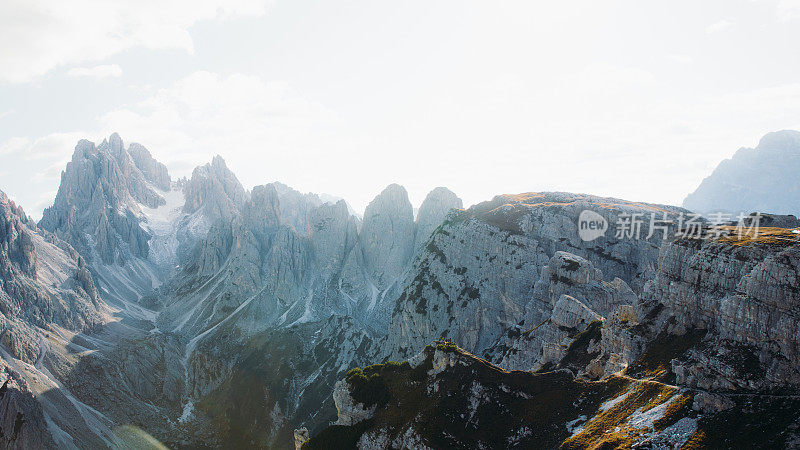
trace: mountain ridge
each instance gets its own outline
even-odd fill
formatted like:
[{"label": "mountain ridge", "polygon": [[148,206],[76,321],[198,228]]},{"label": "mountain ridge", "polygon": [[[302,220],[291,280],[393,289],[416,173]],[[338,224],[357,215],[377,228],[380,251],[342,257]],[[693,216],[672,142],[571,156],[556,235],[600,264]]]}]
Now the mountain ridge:
[{"label": "mountain ridge", "polygon": [[[673,368],[670,376],[692,389],[706,389],[735,367],[707,352],[716,345],[747,361],[781,357],[794,362],[789,324],[777,334],[758,337],[727,319],[738,315],[759,326],[761,318],[784,323],[791,317],[761,293],[792,288],[791,282],[773,286],[762,282],[773,274],[788,280],[794,256],[769,257],[771,250],[737,250],[690,241],[673,242],[677,219],[687,209],[564,192],[535,192],[498,196],[464,210],[462,201],[445,187],[431,190],[415,216],[404,187],[391,184],[375,197],[360,219],[342,199],[329,202],[273,181],[246,191],[220,155],[194,170],[191,179],[172,181],[166,169],[137,144],[125,145],[116,133],[98,146],[81,140],[62,178],[64,185],[39,227],[9,202],[13,236],[6,245],[16,281],[52,264],[54,250],[30,252],[30,243],[51,241],[74,265],[77,276],[68,285],[97,300],[98,319],[59,334],[18,333],[19,346],[0,339],[5,348],[21,349],[3,358],[15,386],[44,377],[51,381],[40,389],[20,390],[20,405],[42,424],[56,423],[44,431],[63,445],[102,447],[124,443],[118,427],[133,424],[171,447],[226,446],[292,447],[295,429],[307,427],[306,437],[323,431],[334,418],[344,391],[340,382],[352,368],[416,357],[434,341],[448,338],[487,363],[524,371],[569,370],[571,379],[601,380],[632,366],[665,331],[697,344],[693,330],[701,326],[712,334]],[[686,260],[721,273],[759,273],[738,292],[714,274],[704,289],[719,292],[695,304],[685,298],[665,300],[671,282],[690,293],[694,269]],[[791,375],[790,365],[777,361],[757,382],[744,379],[733,388],[773,389],[780,378]],[[624,216],[652,214],[666,223],[652,229],[646,220],[639,240],[624,236]],[[603,234],[590,242],[581,237],[578,221],[586,210],[608,223]],[[736,307],[714,320],[695,321],[661,311],[702,311],[698,317],[711,317],[720,296]],[[740,352],[749,339],[773,339],[777,344]],[[712,360],[715,373],[705,373],[695,364]],[[85,424],[68,429],[68,418],[81,416]],[[751,298],[768,299],[768,306],[758,310]],[[725,398],[711,397],[705,403],[727,405]],[[21,327],[31,327],[36,318],[23,318]],[[36,442],[31,434],[16,445]],[[41,347],[42,335],[52,343]],[[673,379],[658,382],[674,387]],[[45,327],[59,325],[48,318]]]}]

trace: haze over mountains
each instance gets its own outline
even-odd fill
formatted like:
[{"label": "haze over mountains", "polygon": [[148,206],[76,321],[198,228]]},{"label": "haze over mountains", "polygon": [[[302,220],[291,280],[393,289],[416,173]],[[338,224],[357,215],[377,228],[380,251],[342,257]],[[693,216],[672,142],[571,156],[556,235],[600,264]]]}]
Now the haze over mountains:
[{"label": "haze over mountains", "polygon": [[771,133],[763,137],[756,148],[741,148],[732,157],[721,162],[710,176],[703,180],[697,190],[687,196],[683,203],[684,207],[699,212],[706,213],[720,211],[737,214],[741,212],[766,211],[778,214],[789,214],[800,216],[800,180],[797,175],[800,171],[800,131],[780,131]]},{"label": "haze over mountains", "polygon": [[[365,448],[491,446],[500,439],[508,446],[531,447],[545,428],[554,446],[596,437],[618,426],[609,442],[681,445],[704,434],[712,437],[743,394],[751,397],[751,410],[773,410],[775,427],[758,431],[763,438],[788,443],[796,439],[798,402],[785,394],[800,385],[796,331],[798,247],[789,230],[767,243],[675,240],[675,219],[687,209],[570,193],[531,193],[499,196],[466,209],[457,195],[443,187],[430,192],[415,215],[404,188],[393,183],[376,196],[359,218],[343,200],[328,201],[275,182],[246,190],[219,156],[194,170],[190,179],[173,180],[143,145],[125,144],[116,133],[98,145],[81,140],[64,172],[56,199],[37,225],[0,193],[0,311],[3,315],[0,441],[6,447],[114,447],[157,440],[171,447],[313,447],[328,435]],[[788,159],[798,147],[798,133],[784,132],[765,136],[752,161]],[[629,239],[617,233],[621,216],[656,214],[668,224],[657,231],[645,223],[641,239]],[[607,234],[589,243],[579,238],[577,218],[587,208],[609,223]],[[787,181],[755,184],[749,198],[795,189],[797,180],[774,168]],[[698,204],[722,203],[726,189],[701,188],[692,198]],[[531,414],[519,418],[513,398],[529,400],[546,396],[525,407]],[[791,209],[793,198],[751,205]],[[660,415],[649,417],[634,397],[647,399]],[[603,418],[606,411],[615,411],[613,424]],[[409,364],[370,365],[407,359]],[[546,373],[521,375],[504,369]],[[501,427],[489,419],[506,415]]]}]

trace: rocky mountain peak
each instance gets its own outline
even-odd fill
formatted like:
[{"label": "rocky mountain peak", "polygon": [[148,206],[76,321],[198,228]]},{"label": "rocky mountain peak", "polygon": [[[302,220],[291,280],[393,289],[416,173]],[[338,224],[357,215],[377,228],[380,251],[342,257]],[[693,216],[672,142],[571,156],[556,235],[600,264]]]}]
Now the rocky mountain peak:
[{"label": "rocky mountain peak", "polygon": [[419,209],[416,221],[416,240],[415,248],[418,249],[427,241],[433,231],[444,221],[445,217],[450,210],[463,208],[463,202],[457,195],[445,187],[438,187],[429,192]]},{"label": "rocky mountain peak", "polygon": [[142,172],[146,179],[162,190],[166,191],[170,189],[171,180],[166,166],[154,159],[148,150],[143,145],[136,143],[131,143],[127,151],[138,169]]},{"label": "rocky mountain peak", "polygon": [[280,203],[281,218],[284,224],[290,226],[300,235],[305,236],[309,235],[309,216],[312,210],[324,203],[317,194],[309,193],[303,193],[284,184],[279,182],[274,182],[270,183],[277,192]]},{"label": "rocky mountain peak", "polygon": [[795,155],[800,154],[800,132],[792,130],[780,130],[782,131],[771,132],[763,136],[760,141],[757,148],[763,151],[779,151],[788,152]]},{"label": "rocky mountain peak", "polygon": [[137,215],[142,207],[156,208],[166,203],[158,189],[169,185],[169,177],[166,167],[154,160],[147,150],[141,145],[131,145],[133,154],[129,153],[119,135],[115,133],[98,146],[87,140],[78,141],[72,159],[62,174],[60,186],[53,205],[44,211],[40,226],[65,240],[91,259],[96,254],[106,264],[123,260],[130,256],[146,257],[148,251],[147,242],[150,236],[139,225]]},{"label": "rocky mountain peak", "polygon": [[343,199],[335,203],[325,203],[312,210],[309,216],[311,237],[314,247],[315,257],[318,265],[326,276],[333,273],[343,264],[345,258],[357,241],[357,219],[350,214],[347,204]]},{"label": "rocky mountain peak", "polygon": [[275,229],[281,224],[280,206],[277,192],[273,185],[260,185],[253,188],[249,199],[243,212],[245,223],[252,229]]},{"label": "rocky mountain peak", "polygon": [[390,184],[366,207],[359,240],[363,253],[365,265],[377,287],[381,289],[389,285],[399,277],[411,258],[413,250],[414,234],[415,230],[414,223],[413,210],[406,191],[402,186],[395,184]]},{"label": "rocky mountain peak", "polygon": [[796,175],[800,169],[800,132],[786,130],[766,134],[755,148],[741,148],[732,157],[721,162],[709,177],[705,178],[697,189],[686,197],[683,203],[684,207],[700,213],[723,212],[736,214],[758,211],[780,214],[789,214],[800,215],[800,183]]},{"label": "rocky mountain peak", "polygon": [[23,272],[29,275],[35,275],[36,271],[36,255],[30,232],[28,228],[31,224],[22,210],[16,206],[13,202],[8,199],[4,192],[0,191],[0,250],[9,258],[10,262],[16,263]]},{"label": "rocky mountain peak", "polygon": [[195,168],[190,179],[183,188],[186,201],[183,210],[187,213],[193,213],[204,207],[207,216],[215,218],[231,218],[246,200],[246,192],[236,176],[228,168],[223,158],[218,155],[212,159],[211,163]]}]

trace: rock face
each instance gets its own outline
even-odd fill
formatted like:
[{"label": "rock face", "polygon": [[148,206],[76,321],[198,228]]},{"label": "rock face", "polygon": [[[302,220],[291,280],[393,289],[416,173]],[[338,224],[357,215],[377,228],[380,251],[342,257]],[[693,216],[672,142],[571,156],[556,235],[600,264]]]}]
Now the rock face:
[{"label": "rock face", "polygon": [[103,321],[98,310],[102,302],[82,259],[73,248],[44,230],[40,229],[0,191],[0,312],[3,320],[0,341],[7,351],[16,358],[29,363],[33,363],[40,354],[39,329],[47,329],[54,324],[76,332],[89,329]]},{"label": "rock face", "polygon": [[54,205],[44,211],[40,226],[54,233],[71,244],[83,254],[96,254],[106,265],[132,257],[146,258],[148,253],[148,235],[139,225],[130,208],[136,203],[152,208],[165,204],[164,198],[151,185],[162,186],[169,179],[164,177],[166,168],[153,160],[144,147],[135,146],[135,159],[124,149],[122,139],[114,133],[110,138],[98,146],[82,139],[77,145],[71,161],[62,175],[62,181]]},{"label": "rock face", "polygon": [[377,288],[382,291],[397,280],[407,266],[413,254],[414,237],[415,233],[413,211],[406,192],[404,188],[395,184],[391,184],[366,207],[359,237],[359,242],[365,269]]},{"label": "rock face", "polygon": [[[589,327],[593,326],[591,332],[597,335],[600,331],[600,323],[607,317],[611,317],[621,310],[632,309],[638,300],[636,294],[619,277],[610,282],[602,280],[602,273],[587,260],[566,252],[556,252],[547,266],[542,268],[541,275],[534,288],[535,296],[552,304],[551,311],[544,321],[539,322],[539,309],[530,311],[533,316],[524,320],[523,326],[512,327],[490,348],[483,353],[487,359],[511,370],[540,370],[557,366],[578,337],[589,331]],[[584,375],[597,377],[597,368],[591,367],[592,374],[583,372],[584,366],[578,369]],[[600,354],[597,348],[591,350],[594,356],[588,357],[584,363]],[[585,337],[600,338],[588,333]]]},{"label": "rock face", "polygon": [[755,240],[703,241],[684,239],[664,247],[660,259],[661,270],[643,295],[643,302],[649,306],[662,305],[674,322],[668,327],[679,332],[692,329],[706,330],[708,337],[683,360],[674,361],[673,366],[680,383],[709,390],[769,389],[800,385],[800,349],[797,334],[800,318],[797,312],[800,301],[800,276],[800,243],[791,241],[791,233],[785,233],[786,240],[771,240],[768,234]]},{"label": "rock face", "polygon": [[101,292],[106,293],[105,301],[125,309],[129,303],[135,303],[150,290],[167,279],[177,262],[175,249],[178,245],[175,229],[169,218],[183,197],[170,191],[170,179],[165,166],[153,159],[148,150],[138,144],[132,144],[126,149],[121,138],[115,133],[99,145],[82,139],[76,147],[72,159],[66,166],[54,204],[44,211],[39,227],[49,231],[70,244],[83,256]]},{"label": "rock face", "polygon": [[[68,399],[56,389],[50,370],[55,371],[55,367],[67,367],[76,356],[69,356],[63,336],[68,336],[81,332],[92,332],[108,321],[108,308],[100,297],[82,257],[68,244],[45,230],[40,228],[0,191],[0,445],[4,448],[56,448],[56,441],[65,444],[55,430],[67,429],[77,416],[65,414],[67,409],[53,407],[53,402]],[[69,438],[73,445],[92,445],[98,436],[86,427],[75,425]]]},{"label": "rock face", "polygon": [[455,193],[444,187],[437,187],[428,194],[417,212],[415,246],[415,251],[419,251],[427,242],[434,230],[443,223],[446,216],[452,209],[463,209],[463,204],[461,200]]},{"label": "rock face", "polygon": [[[578,298],[601,314],[606,314],[622,303],[630,303],[635,294],[656,271],[656,263],[663,236],[659,230],[648,239],[649,229],[643,229],[639,240],[617,237],[617,221],[624,214],[655,214],[658,219],[675,217],[682,209],[566,193],[529,193],[516,196],[501,196],[466,210],[453,211],[431,237],[403,283],[405,287],[395,305],[386,343],[387,356],[394,359],[409,358],[434,339],[449,338],[469,351],[481,354],[498,343],[510,328],[531,329],[548,319],[559,294],[569,291],[555,283],[551,294],[548,283],[562,281],[561,285],[593,284],[595,291]],[[588,242],[581,239],[578,232],[580,213],[586,210],[594,211],[609,224],[605,236]],[[546,271],[541,271],[560,250],[574,255],[552,266]],[[600,272],[617,281],[601,288]]]},{"label": "rock face", "polygon": [[183,188],[184,194],[186,200],[183,208],[184,212],[191,214],[196,212],[202,208],[205,215],[214,218],[223,218],[228,219],[234,216],[246,198],[245,190],[234,174],[228,169],[222,157],[218,155],[213,158],[211,163],[195,168],[191,178]]},{"label": "rock face", "polygon": [[800,167],[800,131],[779,131],[765,135],[756,148],[742,148],[736,152],[732,158],[722,161],[710,176],[703,180],[699,187],[684,200],[683,206],[691,210],[703,213],[707,212],[724,211],[731,213],[762,211],[771,213],[800,215],[800,183],[796,175]]},{"label": "rock face", "polygon": [[0,433],[0,442],[3,448],[12,449],[39,448],[56,448],[55,442],[47,431],[48,426],[43,413],[41,405],[37,402],[25,383],[17,374],[0,359],[0,365],[6,370],[0,374]]},{"label": "rock face", "polygon": [[304,194],[290,187],[278,182],[272,183],[279,197],[281,212],[285,224],[293,228],[296,232],[302,236],[306,236],[309,234],[310,220],[309,216],[313,210],[327,202],[323,202],[320,197],[315,194],[309,193]]},{"label": "rock face", "polygon": [[[443,340],[404,363],[390,363],[351,370],[337,386],[336,403],[341,421],[312,437],[302,448],[313,449],[332,441],[359,448],[435,448],[504,446],[582,448],[589,446],[679,448],[686,444],[701,446],[746,447],[766,444],[773,447],[794,447],[799,440],[800,412],[797,313],[800,239],[788,228],[762,228],[759,234],[708,239],[680,238],[662,243],[657,273],[636,295],[620,277],[608,282],[590,260],[562,251],[553,254],[532,291],[553,304],[547,319],[531,328],[512,325],[486,354],[504,367],[494,366]],[[535,399],[525,414],[514,412],[518,404]],[[533,387],[550,392],[548,400],[537,400]],[[544,421],[542,425],[526,422],[531,416]],[[549,431],[545,437],[536,434],[543,425]],[[507,373],[506,368],[536,371]],[[553,386],[551,377],[564,377]]]}]

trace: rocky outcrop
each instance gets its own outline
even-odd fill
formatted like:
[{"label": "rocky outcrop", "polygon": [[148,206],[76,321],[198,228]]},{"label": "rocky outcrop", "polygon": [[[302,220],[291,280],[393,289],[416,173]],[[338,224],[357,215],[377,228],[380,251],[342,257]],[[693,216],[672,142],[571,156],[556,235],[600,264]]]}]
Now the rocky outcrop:
[{"label": "rocky outcrop", "polygon": [[42,449],[57,448],[48,428],[41,406],[29,390],[25,381],[0,359],[0,366],[4,371],[0,373],[0,447],[7,449],[30,449],[35,448]]},{"label": "rocky outcrop", "polygon": [[48,329],[54,324],[71,330],[80,331],[94,327],[102,321],[101,315],[98,311],[102,302],[82,259],[71,247],[46,231],[39,228],[0,191],[0,308],[2,327],[0,342],[15,357],[27,362],[33,362],[39,354],[39,329]]},{"label": "rocky outcrop", "polygon": [[800,186],[796,174],[800,168],[800,132],[787,130],[767,134],[761,140],[756,148],[741,148],[732,157],[721,162],[709,177],[703,180],[699,187],[684,200],[683,207],[702,213],[708,212],[723,211],[736,214],[740,212],[747,214],[756,211],[800,215]]},{"label": "rocky outcrop", "polygon": [[[301,446],[307,450],[331,447],[368,449],[441,448],[585,448],[592,445],[622,447],[655,445],[670,448],[679,447],[694,437],[699,428],[697,418],[684,406],[691,403],[691,394],[655,381],[645,382],[622,377],[611,377],[601,382],[584,383],[565,370],[534,374],[530,372],[508,371],[479,359],[449,343],[440,342],[434,346],[429,346],[411,362],[379,364],[356,370],[364,376],[360,382],[351,376],[337,384],[337,389],[344,390],[340,395],[339,422],[316,435]],[[372,403],[375,412],[364,414],[364,403]]]},{"label": "rocky outcrop", "polygon": [[280,182],[270,183],[275,189],[278,194],[281,212],[281,216],[284,224],[291,227],[299,234],[303,236],[307,236],[310,230],[311,220],[310,215],[314,209],[325,203],[321,199],[318,195],[311,193],[302,193]]},{"label": "rocky outcrop", "polygon": [[[529,193],[516,196],[501,196],[466,210],[453,211],[433,234],[404,281],[404,288],[395,305],[386,347],[388,357],[400,359],[410,357],[434,339],[449,338],[468,350],[482,355],[511,329],[529,330],[547,320],[559,295],[568,292],[602,315],[612,312],[622,303],[631,303],[635,292],[640,291],[647,280],[655,275],[659,248],[665,236],[661,230],[650,233],[649,218],[643,224],[637,239],[623,234],[619,224],[620,218],[637,214],[642,217],[675,218],[682,209],[567,193]],[[578,229],[580,214],[586,210],[595,212],[607,225],[604,236],[591,241],[582,240]],[[554,261],[552,267],[542,270],[560,250],[575,256]],[[588,290],[582,296],[570,293],[571,286],[581,284]],[[613,281],[601,283],[600,272]]]},{"label": "rocky outcrop", "polygon": [[334,204],[326,203],[316,208],[309,214],[310,230],[310,238],[313,243],[316,263],[325,278],[331,280],[339,271],[344,264],[345,260],[357,243],[358,235],[358,220],[349,213],[346,203],[341,200]]},{"label": "rocky outcrop", "polygon": [[412,257],[415,231],[414,226],[413,210],[404,187],[393,184],[382,191],[365,209],[364,217],[359,236],[360,249],[363,256],[364,269],[372,281],[379,290],[383,290],[399,279]]},{"label": "rocky outcrop", "polygon": [[255,186],[251,192],[249,201],[245,205],[243,209],[243,221],[254,230],[262,234],[267,234],[278,228],[281,222],[280,205],[277,192],[272,185],[263,185],[261,186]]},{"label": "rocky outcrop", "polygon": [[235,216],[246,199],[245,190],[235,175],[227,167],[222,157],[218,155],[212,159],[211,163],[195,168],[191,177],[183,188],[185,203],[183,207],[184,212],[191,214],[202,209],[205,216],[209,217],[213,220],[222,218],[229,219]]},{"label": "rocky outcrop", "polygon": [[[127,151],[136,166],[141,172],[145,179],[163,191],[167,191],[171,189],[171,180],[167,169],[165,165],[155,160],[147,149],[139,143],[131,143],[128,148]],[[113,135],[114,139],[118,139],[118,135]]]},{"label": "rocky outcrop", "polygon": [[550,260],[547,266],[543,267],[539,279],[534,288],[534,297],[555,304],[561,295],[566,294],[577,297],[594,311],[605,317],[616,311],[623,305],[633,305],[637,298],[632,289],[621,278],[615,278],[611,281],[604,281],[602,272],[594,267],[592,263],[582,257],[566,252],[558,251]]},{"label": "rocky outcrop", "polygon": [[646,309],[663,308],[660,318],[668,332],[679,335],[693,329],[706,330],[706,338],[683,359],[672,363],[680,383],[708,389],[766,389],[800,385],[800,349],[796,331],[800,325],[800,316],[797,312],[800,300],[800,245],[788,230],[766,229],[763,235],[755,239],[727,239],[706,241],[682,239],[663,247],[659,273],[642,295]]},{"label": "rocky outcrop", "polygon": [[429,239],[432,233],[438,226],[442,224],[447,214],[453,209],[459,209],[463,208],[463,202],[455,193],[444,187],[438,187],[429,192],[419,209],[417,213],[416,223],[415,252],[419,251]]},{"label": "rocky outcrop", "polygon": [[[602,273],[587,260],[569,253],[558,251],[550,260],[549,264],[542,268],[541,275],[534,288],[536,301],[532,302],[523,325],[511,328],[491,347],[483,354],[490,360],[512,370],[536,370],[558,367],[570,348],[580,338],[595,339],[594,348],[588,349],[592,354],[587,354],[582,367],[577,367],[576,371],[582,374],[595,377],[599,375],[596,368],[585,369],[588,361],[599,355],[600,323],[607,317],[611,317],[621,309],[630,309],[637,301],[637,297],[624,281],[618,278],[610,282],[602,280]],[[550,314],[544,321],[538,322],[542,310],[549,310]],[[593,323],[592,335],[584,334]]]},{"label": "rocky outcrop", "polygon": [[347,381],[343,380],[338,380],[333,391],[333,399],[336,405],[338,418],[336,423],[339,425],[353,425],[362,421],[373,417],[377,405],[374,404],[368,407],[354,399],[351,394]]}]

